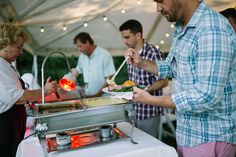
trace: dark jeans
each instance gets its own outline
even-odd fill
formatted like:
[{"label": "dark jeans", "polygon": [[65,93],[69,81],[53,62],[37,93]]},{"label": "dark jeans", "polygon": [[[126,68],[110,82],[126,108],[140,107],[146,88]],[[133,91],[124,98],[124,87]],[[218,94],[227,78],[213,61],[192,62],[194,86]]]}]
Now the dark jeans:
[{"label": "dark jeans", "polygon": [[18,145],[23,140],[25,132],[26,120],[26,116],[25,109],[23,105],[14,105],[12,108],[5,112],[0,114],[0,155],[3,157],[15,157]]}]

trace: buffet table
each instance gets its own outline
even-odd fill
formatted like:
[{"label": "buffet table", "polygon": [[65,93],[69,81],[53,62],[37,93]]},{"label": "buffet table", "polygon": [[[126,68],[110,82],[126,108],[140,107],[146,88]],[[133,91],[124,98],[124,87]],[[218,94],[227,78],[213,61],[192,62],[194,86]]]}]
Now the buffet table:
[{"label": "buffet table", "polygon": [[[109,143],[102,144],[89,146],[74,150],[65,152],[52,152],[47,155],[50,157],[93,157],[93,156],[100,157],[142,157],[146,156],[151,157],[162,157],[166,156],[171,157],[176,157],[178,156],[176,152],[175,148],[171,147],[156,139],[142,131],[134,127],[133,137],[134,141],[139,142],[136,145],[131,143],[129,139],[121,139],[109,142]],[[31,137],[21,142],[18,148],[16,157],[43,157],[43,150],[36,137]],[[126,122],[121,122],[123,123],[118,123],[118,127],[125,133],[130,135],[131,125]]]}]

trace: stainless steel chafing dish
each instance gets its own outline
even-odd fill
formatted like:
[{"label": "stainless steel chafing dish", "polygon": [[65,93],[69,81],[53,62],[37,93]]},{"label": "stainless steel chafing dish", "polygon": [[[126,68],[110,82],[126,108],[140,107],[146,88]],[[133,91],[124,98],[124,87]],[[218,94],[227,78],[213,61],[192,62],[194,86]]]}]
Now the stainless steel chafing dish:
[{"label": "stainless steel chafing dish", "polygon": [[125,121],[130,121],[132,117],[133,111],[132,104],[125,100],[112,97],[98,97],[94,98],[91,98],[76,100],[65,101],[61,102],[57,102],[41,104],[35,104],[35,108],[32,112],[32,116],[35,120],[36,126],[36,131],[40,132],[40,130],[37,130],[37,124],[46,124],[47,128],[46,133],[53,133],[61,131],[71,130],[95,126],[102,125],[110,123],[115,123]]},{"label": "stainless steel chafing dish", "polygon": [[[106,142],[115,139],[122,138],[126,138],[130,136],[124,134],[121,130],[118,129],[116,124],[119,122],[127,121],[131,122],[132,126],[131,132],[130,139],[132,143],[137,144],[137,143],[133,141],[132,136],[133,129],[135,122],[135,114],[133,110],[133,105],[128,101],[111,96],[105,97],[85,98],[74,100],[62,101],[46,103],[45,102],[44,90],[42,90],[42,103],[37,103],[32,106],[30,105],[26,105],[26,110],[27,114],[33,118],[35,123],[35,128],[33,133],[37,135],[42,146],[43,147],[45,156],[48,156],[48,152],[55,151],[65,150],[69,150],[73,148],[78,148],[76,141],[70,145],[65,146],[55,142],[56,141],[62,141],[62,143],[66,143],[70,138],[74,140],[79,137],[82,138],[80,142],[84,140],[85,141],[90,138],[94,140],[88,144],[96,144]],[[113,125],[112,131],[116,132],[110,139],[104,138],[100,135],[100,131],[104,133],[106,130],[101,131],[101,129],[107,127],[101,127],[107,125]],[[52,54],[57,52],[63,55],[66,61],[69,71],[70,69],[67,59],[64,54],[60,51],[54,51],[45,58],[42,67],[42,82],[44,82],[44,76],[43,71],[44,65],[48,57]],[[56,138],[59,137],[57,140],[55,137],[50,138],[48,135],[53,135],[57,134]],[[62,136],[65,132],[69,132],[65,138]],[[86,145],[85,143],[79,143],[80,147]],[[44,89],[44,85],[42,83],[42,89]]]},{"label": "stainless steel chafing dish", "polygon": [[[133,105],[127,101],[122,99],[116,98],[111,96],[109,97],[100,97],[66,101],[49,103],[41,104],[35,104],[34,109],[27,109],[30,116],[32,116],[35,121],[35,129],[34,131],[37,135],[44,149],[45,157],[50,151],[60,150],[60,147],[52,148],[52,146],[48,147],[48,140],[46,136],[50,134],[59,133],[67,131],[86,132],[91,132],[91,128],[95,129],[107,124],[112,124],[114,128],[113,130],[117,129],[116,125],[118,122],[129,121],[133,126],[131,132],[130,139],[132,143],[136,144],[132,138],[132,134],[135,121],[135,115],[133,109]],[[120,137],[125,138],[130,137],[127,135],[126,135]],[[67,147],[64,150],[72,149],[72,147]],[[117,137],[112,139],[118,139]],[[96,143],[100,143],[97,140]],[[53,140],[50,141],[53,142]]]}]

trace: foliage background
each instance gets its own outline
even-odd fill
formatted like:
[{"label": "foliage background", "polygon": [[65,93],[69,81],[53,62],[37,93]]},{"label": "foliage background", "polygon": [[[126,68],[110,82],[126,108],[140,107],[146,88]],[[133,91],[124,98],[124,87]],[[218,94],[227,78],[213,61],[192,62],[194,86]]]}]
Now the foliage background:
[{"label": "foliage background", "polygon": [[[57,80],[57,81],[65,75],[68,71],[64,58],[60,57],[56,57],[52,55],[53,56],[49,57],[45,65],[44,69],[45,75],[44,73],[45,79],[50,76],[53,80]],[[25,73],[32,73],[33,57],[29,52],[24,51],[23,55],[17,58],[17,68],[21,76]],[[124,66],[118,75],[115,80],[118,84],[122,84],[125,80],[128,80],[127,67],[128,66]],[[41,86],[41,67],[43,60],[46,56],[38,56],[37,60],[38,62],[38,82]],[[121,56],[114,56],[113,58],[116,69],[120,68],[119,67],[122,63],[125,57]],[[67,57],[68,60],[71,67],[76,67],[77,63],[78,57],[74,56],[70,57]],[[77,80],[81,86],[83,83],[83,77],[84,76],[80,75]]]}]

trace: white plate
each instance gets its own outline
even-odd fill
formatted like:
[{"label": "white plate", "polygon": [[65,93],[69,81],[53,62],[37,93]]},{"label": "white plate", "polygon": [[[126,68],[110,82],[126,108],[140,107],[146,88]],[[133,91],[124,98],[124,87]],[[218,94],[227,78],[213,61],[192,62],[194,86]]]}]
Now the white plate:
[{"label": "white plate", "polygon": [[108,89],[108,87],[104,88],[101,90],[105,93],[107,93],[115,96],[122,95],[128,95],[129,93],[129,95],[134,93],[132,92],[110,92]]},{"label": "white plate", "polygon": [[115,97],[121,99],[132,100],[133,96],[133,92],[110,92],[108,89],[108,87],[104,88],[101,90],[105,93],[107,93],[114,96]]}]

